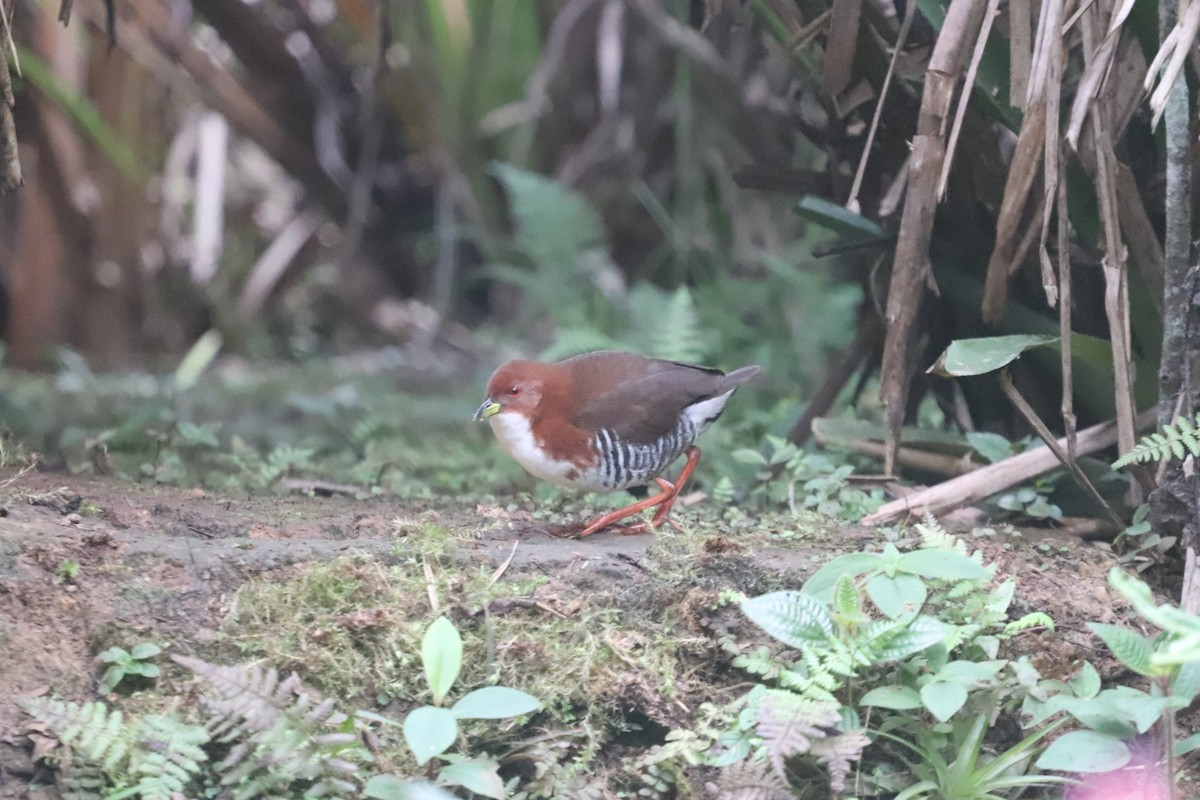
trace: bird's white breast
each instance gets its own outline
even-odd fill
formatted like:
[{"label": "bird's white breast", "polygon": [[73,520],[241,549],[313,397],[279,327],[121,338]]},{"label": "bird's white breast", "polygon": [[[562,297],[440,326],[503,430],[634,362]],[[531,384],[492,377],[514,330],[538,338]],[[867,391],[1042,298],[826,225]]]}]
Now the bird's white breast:
[{"label": "bird's white breast", "polygon": [[538,444],[532,430],[528,419],[520,413],[502,411],[490,417],[489,422],[501,446],[531,474],[538,478],[566,486],[580,486],[581,471],[570,462],[549,457]]}]

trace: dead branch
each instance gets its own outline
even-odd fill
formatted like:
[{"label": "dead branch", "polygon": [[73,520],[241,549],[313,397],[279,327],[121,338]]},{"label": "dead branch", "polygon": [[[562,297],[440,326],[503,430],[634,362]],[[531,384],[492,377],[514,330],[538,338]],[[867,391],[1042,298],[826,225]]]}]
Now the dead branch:
[{"label": "dead branch", "polygon": [[[874,525],[910,515],[919,516],[926,513],[939,514],[983,499],[1056,468],[1060,465],[1058,457],[1047,447],[1039,447],[886,504],[862,520],[864,524]],[[1117,427],[1115,421],[1109,421],[1078,432],[1076,446],[1078,455],[1082,456],[1113,445],[1117,439]],[[1147,427],[1155,419],[1156,409],[1150,409],[1139,415],[1136,422],[1139,428]],[[1056,440],[1060,448],[1066,447],[1066,438]]]},{"label": "dead branch", "polygon": [[947,119],[954,91],[960,77],[964,52],[972,40],[986,6],[986,0],[954,0],[950,6],[927,69],[916,134],[913,140],[907,194],[902,216],[886,310],[887,329],[883,358],[881,394],[886,407],[889,433],[885,455],[885,472],[892,475],[910,376],[910,336],[929,275],[928,256],[937,202],[937,183],[944,157]]}]

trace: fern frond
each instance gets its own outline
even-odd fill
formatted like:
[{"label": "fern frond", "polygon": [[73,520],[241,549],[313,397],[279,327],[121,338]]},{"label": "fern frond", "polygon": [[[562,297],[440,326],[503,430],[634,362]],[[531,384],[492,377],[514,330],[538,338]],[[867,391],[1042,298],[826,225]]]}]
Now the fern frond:
[{"label": "fern frond", "polygon": [[104,703],[96,702],[83,705],[47,698],[33,698],[20,700],[21,707],[31,716],[46,725],[63,744],[71,748],[82,759],[101,768],[106,772],[111,772],[127,753],[130,745],[131,731],[124,725],[124,718],[120,711],[110,711]]},{"label": "fern frond", "polygon": [[790,800],[793,796],[786,782],[767,765],[758,761],[746,760],[727,767],[722,772],[718,787],[718,800]]},{"label": "fern frond", "polygon": [[1004,633],[1010,635],[1026,630],[1039,627],[1047,628],[1052,633],[1055,627],[1053,619],[1048,615],[1042,612],[1031,612],[1018,619],[1011,622],[1004,628]]},{"label": "fern frond", "polygon": [[275,668],[215,665],[196,658],[179,655],[171,655],[174,661],[192,670],[210,685],[214,693],[206,696],[206,702],[214,714],[207,727],[215,741],[228,742],[258,732],[269,730],[275,725],[283,709],[295,698],[295,691],[300,685],[299,677],[294,673],[282,682]]},{"label": "fern frond", "polygon": [[965,544],[956,537],[946,531],[932,514],[927,512],[923,522],[915,525],[916,530],[920,535],[922,540],[921,549],[940,549],[953,550],[963,555],[968,555]]},{"label": "fern frond", "polygon": [[701,361],[707,352],[706,341],[690,291],[682,285],[662,302],[658,313],[647,318],[653,321],[653,327],[649,329],[650,339],[650,351],[654,356],[687,362]]},{"label": "fern frond", "polygon": [[220,666],[190,657],[172,656],[179,663],[188,667],[211,686],[215,693],[205,700],[214,713],[208,729],[222,741],[236,742],[217,767],[224,786],[232,787],[235,800],[282,794],[290,796],[317,797],[355,795],[356,787],[352,780],[358,769],[356,762],[367,758],[346,715],[337,711],[332,700],[317,700],[304,691],[296,674],[280,681],[277,671],[256,666]]},{"label": "fern frond", "polygon": [[151,714],[142,720],[136,732],[136,746],[131,749],[127,774],[136,779],[135,795],[146,800],[169,800],[177,793],[182,793],[195,776],[200,773],[202,763],[209,759],[201,746],[209,742],[209,735],[202,727],[186,724],[175,718]]},{"label": "fern frond", "polygon": [[870,744],[870,740],[862,730],[853,730],[811,741],[810,752],[821,764],[825,765],[829,773],[830,789],[838,793],[845,791],[845,782],[851,771],[851,762],[859,760],[864,749]]},{"label": "fern frond", "polygon": [[809,752],[813,741],[827,736],[823,729],[836,725],[840,718],[837,702],[818,702],[810,701],[792,692],[768,690],[763,696],[757,711],[757,732],[761,738],[771,764],[779,776],[786,780],[785,761],[791,756]]},{"label": "fern frond", "polygon": [[1172,422],[1164,426],[1159,430],[1145,436],[1129,451],[1112,464],[1114,471],[1134,463],[1143,463],[1167,459],[1181,461],[1190,453],[1194,457],[1200,457],[1200,412],[1193,417],[1179,416]]}]

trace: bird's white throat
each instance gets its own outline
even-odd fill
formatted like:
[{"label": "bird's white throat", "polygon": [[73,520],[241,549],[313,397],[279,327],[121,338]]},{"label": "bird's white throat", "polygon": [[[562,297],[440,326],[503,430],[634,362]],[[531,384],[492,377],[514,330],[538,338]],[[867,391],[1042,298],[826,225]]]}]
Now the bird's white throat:
[{"label": "bird's white throat", "polygon": [[568,461],[559,460],[549,457],[538,444],[532,431],[529,421],[525,415],[512,411],[502,411],[490,417],[489,422],[501,446],[531,474],[540,479],[567,486],[578,486],[578,480],[567,477],[571,475],[578,476],[580,471]]}]

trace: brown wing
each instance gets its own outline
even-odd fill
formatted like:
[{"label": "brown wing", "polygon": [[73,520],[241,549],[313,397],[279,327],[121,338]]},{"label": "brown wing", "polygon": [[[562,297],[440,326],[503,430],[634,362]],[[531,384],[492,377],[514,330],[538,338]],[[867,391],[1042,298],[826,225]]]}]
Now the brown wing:
[{"label": "brown wing", "polygon": [[716,369],[622,353],[601,352],[580,356],[563,363],[571,365],[574,391],[580,396],[592,398],[580,407],[570,420],[573,425],[588,430],[606,428],[625,440],[634,443],[650,443],[671,431],[685,408],[695,403],[730,391],[753,375],[739,370],[737,375],[728,375]]}]

